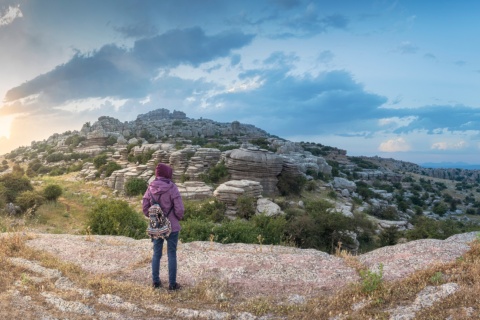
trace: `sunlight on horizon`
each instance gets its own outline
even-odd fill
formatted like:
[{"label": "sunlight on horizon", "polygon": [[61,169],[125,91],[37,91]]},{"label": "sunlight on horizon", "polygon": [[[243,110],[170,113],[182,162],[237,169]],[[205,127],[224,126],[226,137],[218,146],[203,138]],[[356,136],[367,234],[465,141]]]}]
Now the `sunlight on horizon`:
[{"label": "sunlight on horizon", "polygon": [[2,137],[10,138],[10,133],[11,127],[12,121],[13,123],[14,116],[0,116],[0,137],[4,136]]}]

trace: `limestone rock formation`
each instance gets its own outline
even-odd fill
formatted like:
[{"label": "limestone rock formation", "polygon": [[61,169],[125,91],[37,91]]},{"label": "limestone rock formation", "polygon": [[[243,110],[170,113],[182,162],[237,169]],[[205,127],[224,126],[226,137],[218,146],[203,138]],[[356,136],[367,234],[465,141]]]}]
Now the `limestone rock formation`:
[{"label": "limestone rock formation", "polygon": [[209,198],[213,196],[213,188],[209,186],[202,182],[196,181],[189,181],[182,183],[176,183],[183,200],[193,200],[204,199]]},{"label": "limestone rock formation", "polygon": [[219,162],[221,157],[221,151],[215,148],[199,148],[191,158],[185,173],[190,179],[192,181],[196,181],[202,173],[206,173],[209,169],[213,167]]},{"label": "limestone rock formation", "polygon": [[263,191],[267,194],[273,194],[277,193],[277,177],[282,171],[284,161],[283,158],[271,152],[258,149],[236,149],[225,152],[225,164],[231,176],[232,180],[239,180],[243,179],[247,180],[258,181],[263,186]]},{"label": "limestone rock formation", "polygon": [[260,198],[262,194],[263,189],[261,184],[257,181],[245,180],[233,180],[226,182],[217,187],[213,194],[218,200],[226,204],[227,208],[226,215],[230,217],[234,217],[237,211],[236,203],[238,198],[241,196],[246,196],[256,198]]}]

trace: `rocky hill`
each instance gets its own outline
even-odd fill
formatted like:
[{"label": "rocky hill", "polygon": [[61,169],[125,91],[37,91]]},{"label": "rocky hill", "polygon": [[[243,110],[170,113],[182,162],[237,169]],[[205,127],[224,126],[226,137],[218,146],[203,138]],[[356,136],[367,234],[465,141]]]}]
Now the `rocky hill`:
[{"label": "rocky hill", "polygon": [[[133,181],[151,181],[156,163],[163,162],[173,166],[175,180],[184,199],[205,205],[217,201],[225,206],[224,214],[230,222],[239,217],[246,221],[252,216],[282,217],[289,237],[287,242],[265,245],[261,236],[253,244],[229,243],[229,237],[183,243],[179,251],[181,262],[179,280],[189,288],[170,306],[171,298],[161,296],[164,302],[149,304],[144,300],[136,301],[132,295],[121,296],[97,283],[97,291],[62,274],[59,267],[47,267],[29,254],[10,254],[0,259],[2,266],[16,269],[20,278],[8,283],[9,291],[0,291],[0,304],[13,300],[23,311],[16,314],[27,318],[114,319],[156,318],[160,314],[175,318],[233,319],[288,318],[293,309],[297,318],[346,319],[355,314],[361,319],[369,319],[373,313],[396,319],[413,319],[439,301],[466,290],[463,282],[452,276],[460,267],[456,265],[447,270],[441,269],[442,281],[419,280],[406,300],[390,302],[378,308],[363,291],[360,301],[350,293],[352,286],[366,285],[377,276],[395,286],[396,281],[412,281],[422,269],[429,274],[438,266],[449,266],[469,250],[475,250],[476,233],[466,232],[480,229],[477,218],[480,213],[480,170],[428,169],[412,163],[376,157],[350,157],[345,150],[310,142],[295,143],[272,135],[254,126],[237,122],[221,123],[205,119],[191,120],[182,112],[157,109],[127,123],[105,116],[76,130],[53,135],[44,141],[34,141],[3,156],[0,171],[0,195],[1,231],[9,231],[21,224],[8,219],[26,219],[39,207],[35,202],[18,204],[6,191],[7,177],[20,169],[39,187],[45,177],[65,177],[64,181],[107,189],[100,197],[127,200],[132,207],[138,207],[138,198],[128,196],[128,184]],[[23,236],[26,247],[54,256],[65,272],[82,273],[141,287],[148,285],[149,241],[121,237],[86,235],[85,229],[62,235],[47,234],[29,226]],[[347,307],[329,309],[328,316],[312,305],[326,303],[314,300],[337,295],[348,296]],[[187,301],[200,291],[213,307],[180,306],[178,301]],[[459,309],[446,308],[444,313],[471,316],[479,306],[472,303]],[[67,218],[76,200],[89,191],[75,190],[64,203]],[[244,199],[253,199],[254,212],[245,213]],[[283,315],[274,313],[267,303],[278,305]],[[87,202],[91,207],[96,198],[90,194]],[[6,241],[8,249],[21,247]],[[142,291],[143,297],[156,297]],[[328,305],[339,304],[329,300]]]}]

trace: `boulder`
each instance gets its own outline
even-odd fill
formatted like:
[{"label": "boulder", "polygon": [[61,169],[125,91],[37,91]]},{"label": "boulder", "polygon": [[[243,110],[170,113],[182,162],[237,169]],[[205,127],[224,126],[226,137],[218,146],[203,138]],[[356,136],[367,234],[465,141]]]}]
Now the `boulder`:
[{"label": "boulder", "polygon": [[283,158],[269,151],[251,148],[253,149],[236,149],[225,152],[225,164],[233,180],[242,180],[259,181],[263,188],[263,191],[267,194],[274,194],[278,193],[277,186],[278,181],[277,176],[281,173],[283,166]]},{"label": "boulder", "polygon": [[356,184],[352,181],[348,180],[344,178],[338,177],[334,177],[333,184],[333,188],[341,190],[346,189],[350,192],[355,191],[356,189]]},{"label": "boulder", "polygon": [[266,198],[259,198],[257,201],[257,206],[256,210],[257,214],[264,214],[267,216],[275,216],[279,215],[283,213],[281,210],[280,206],[270,200]]}]

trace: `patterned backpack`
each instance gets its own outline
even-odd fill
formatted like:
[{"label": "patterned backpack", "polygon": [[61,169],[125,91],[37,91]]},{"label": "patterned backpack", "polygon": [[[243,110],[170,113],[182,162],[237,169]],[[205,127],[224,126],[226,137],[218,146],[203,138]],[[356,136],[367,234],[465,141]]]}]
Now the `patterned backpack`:
[{"label": "patterned backpack", "polygon": [[170,234],[172,230],[171,223],[168,216],[173,209],[173,204],[166,216],[164,213],[158,202],[156,202],[150,190],[149,190],[151,198],[151,202],[153,202],[148,211],[149,215],[149,225],[146,231],[149,236],[153,239],[160,239],[158,238],[166,239]]}]

